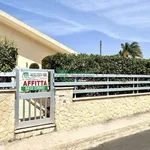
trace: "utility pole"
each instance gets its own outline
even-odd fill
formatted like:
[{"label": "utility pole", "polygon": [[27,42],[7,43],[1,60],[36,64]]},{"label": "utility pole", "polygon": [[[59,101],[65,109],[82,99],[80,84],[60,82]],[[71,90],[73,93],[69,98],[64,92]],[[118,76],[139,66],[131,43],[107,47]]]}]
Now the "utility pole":
[{"label": "utility pole", "polygon": [[102,56],[102,41],[100,41],[100,56]]}]

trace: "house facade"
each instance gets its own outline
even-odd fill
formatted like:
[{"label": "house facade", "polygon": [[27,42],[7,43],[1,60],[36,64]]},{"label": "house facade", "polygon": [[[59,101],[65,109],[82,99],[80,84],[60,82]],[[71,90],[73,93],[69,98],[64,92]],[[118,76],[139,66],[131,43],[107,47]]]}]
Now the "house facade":
[{"label": "house facade", "polygon": [[43,59],[44,58],[49,55],[53,55],[59,52],[62,53],[76,53],[75,51],[69,48],[53,39],[43,34],[29,26],[20,21],[6,13],[0,10],[0,37],[3,38],[5,37],[14,42],[18,49],[18,59],[17,61],[18,67],[23,68],[29,68],[29,66],[33,63],[38,63],[41,68],[41,62]]}]

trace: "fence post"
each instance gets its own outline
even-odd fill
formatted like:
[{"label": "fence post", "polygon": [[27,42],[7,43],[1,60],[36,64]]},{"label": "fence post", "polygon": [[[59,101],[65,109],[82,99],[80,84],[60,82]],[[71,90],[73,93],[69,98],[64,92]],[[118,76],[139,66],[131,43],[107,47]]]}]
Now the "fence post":
[{"label": "fence post", "polygon": [[55,95],[54,97],[55,92],[54,85],[55,79],[54,74],[55,76],[55,71],[54,70],[50,70],[50,91],[51,97],[50,95],[51,102],[50,100],[51,104],[50,102],[50,109],[51,107],[50,112],[52,121],[54,122],[54,118],[55,104],[55,98],[54,100]]},{"label": "fence post", "polygon": [[[75,82],[74,80],[75,84],[77,82],[77,78],[75,76]],[[75,87],[75,91],[77,89],[76,85]],[[76,98],[76,94],[75,93],[74,98]]]},{"label": "fence post", "polygon": [[[108,84],[107,85],[107,90],[109,90],[109,77],[107,79]],[[107,96],[109,96],[109,91],[107,92]]]},{"label": "fence post", "polygon": [[[138,81],[139,81],[138,77],[137,80]],[[138,83],[137,86],[138,88]],[[138,89],[137,92],[138,94]]]},{"label": "fence post", "polygon": [[[134,84],[133,82],[133,85],[133,95],[134,93],[134,86],[135,88]],[[133,81],[134,82],[135,81],[133,76]]]},{"label": "fence post", "polygon": [[16,94],[15,107],[15,128],[18,126],[19,122],[19,88],[20,76],[19,78],[20,69],[17,68],[15,69],[16,73]]}]

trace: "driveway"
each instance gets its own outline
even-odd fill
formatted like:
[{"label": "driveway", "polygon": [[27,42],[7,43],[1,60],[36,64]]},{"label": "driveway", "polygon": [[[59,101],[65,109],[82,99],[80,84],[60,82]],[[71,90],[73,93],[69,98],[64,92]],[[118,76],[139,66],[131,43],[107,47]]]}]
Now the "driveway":
[{"label": "driveway", "polygon": [[126,137],[116,140],[106,143],[96,148],[90,149],[88,150],[150,150],[150,129],[149,131],[145,131],[131,136]]}]

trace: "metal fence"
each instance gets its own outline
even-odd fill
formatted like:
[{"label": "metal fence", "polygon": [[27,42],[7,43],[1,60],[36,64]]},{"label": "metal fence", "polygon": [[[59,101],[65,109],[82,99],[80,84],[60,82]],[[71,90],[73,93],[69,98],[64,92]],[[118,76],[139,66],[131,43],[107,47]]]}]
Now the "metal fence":
[{"label": "metal fence", "polygon": [[9,72],[3,73],[5,72],[0,72],[0,90],[7,89],[12,89],[16,87],[16,81],[15,80],[16,76],[16,72],[14,70],[13,72]]},{"label": "metal fence", "polygon": [[145,93],[150,92],[150,75],[125,75],[105,74],[55,74],[55,86],[58,87],[74,87],[73,93],[75,98],[78,97],[97,96],[104,96],[115,95],[126,94]]},{"label": "metal fence", "polygon": [[[127,94],[146,93],[150,93],[150,75],[126,75],[104,74],[60,74],[54,73],[54,70],[32,69],[16,69],[12,72],[4,73],[0,73],[0,90],[12,89],[16,89],[15,117],[15,121],[16,129],[23,128],[51,123],[54,123],[54,87],[74,87],[73,92],[74,98],[83,97],[107,96],[114,95]],[[24,92],[20,91],[20,76],[24,71],[37,72],[48,72],[49,90],[45,91]]]}]

